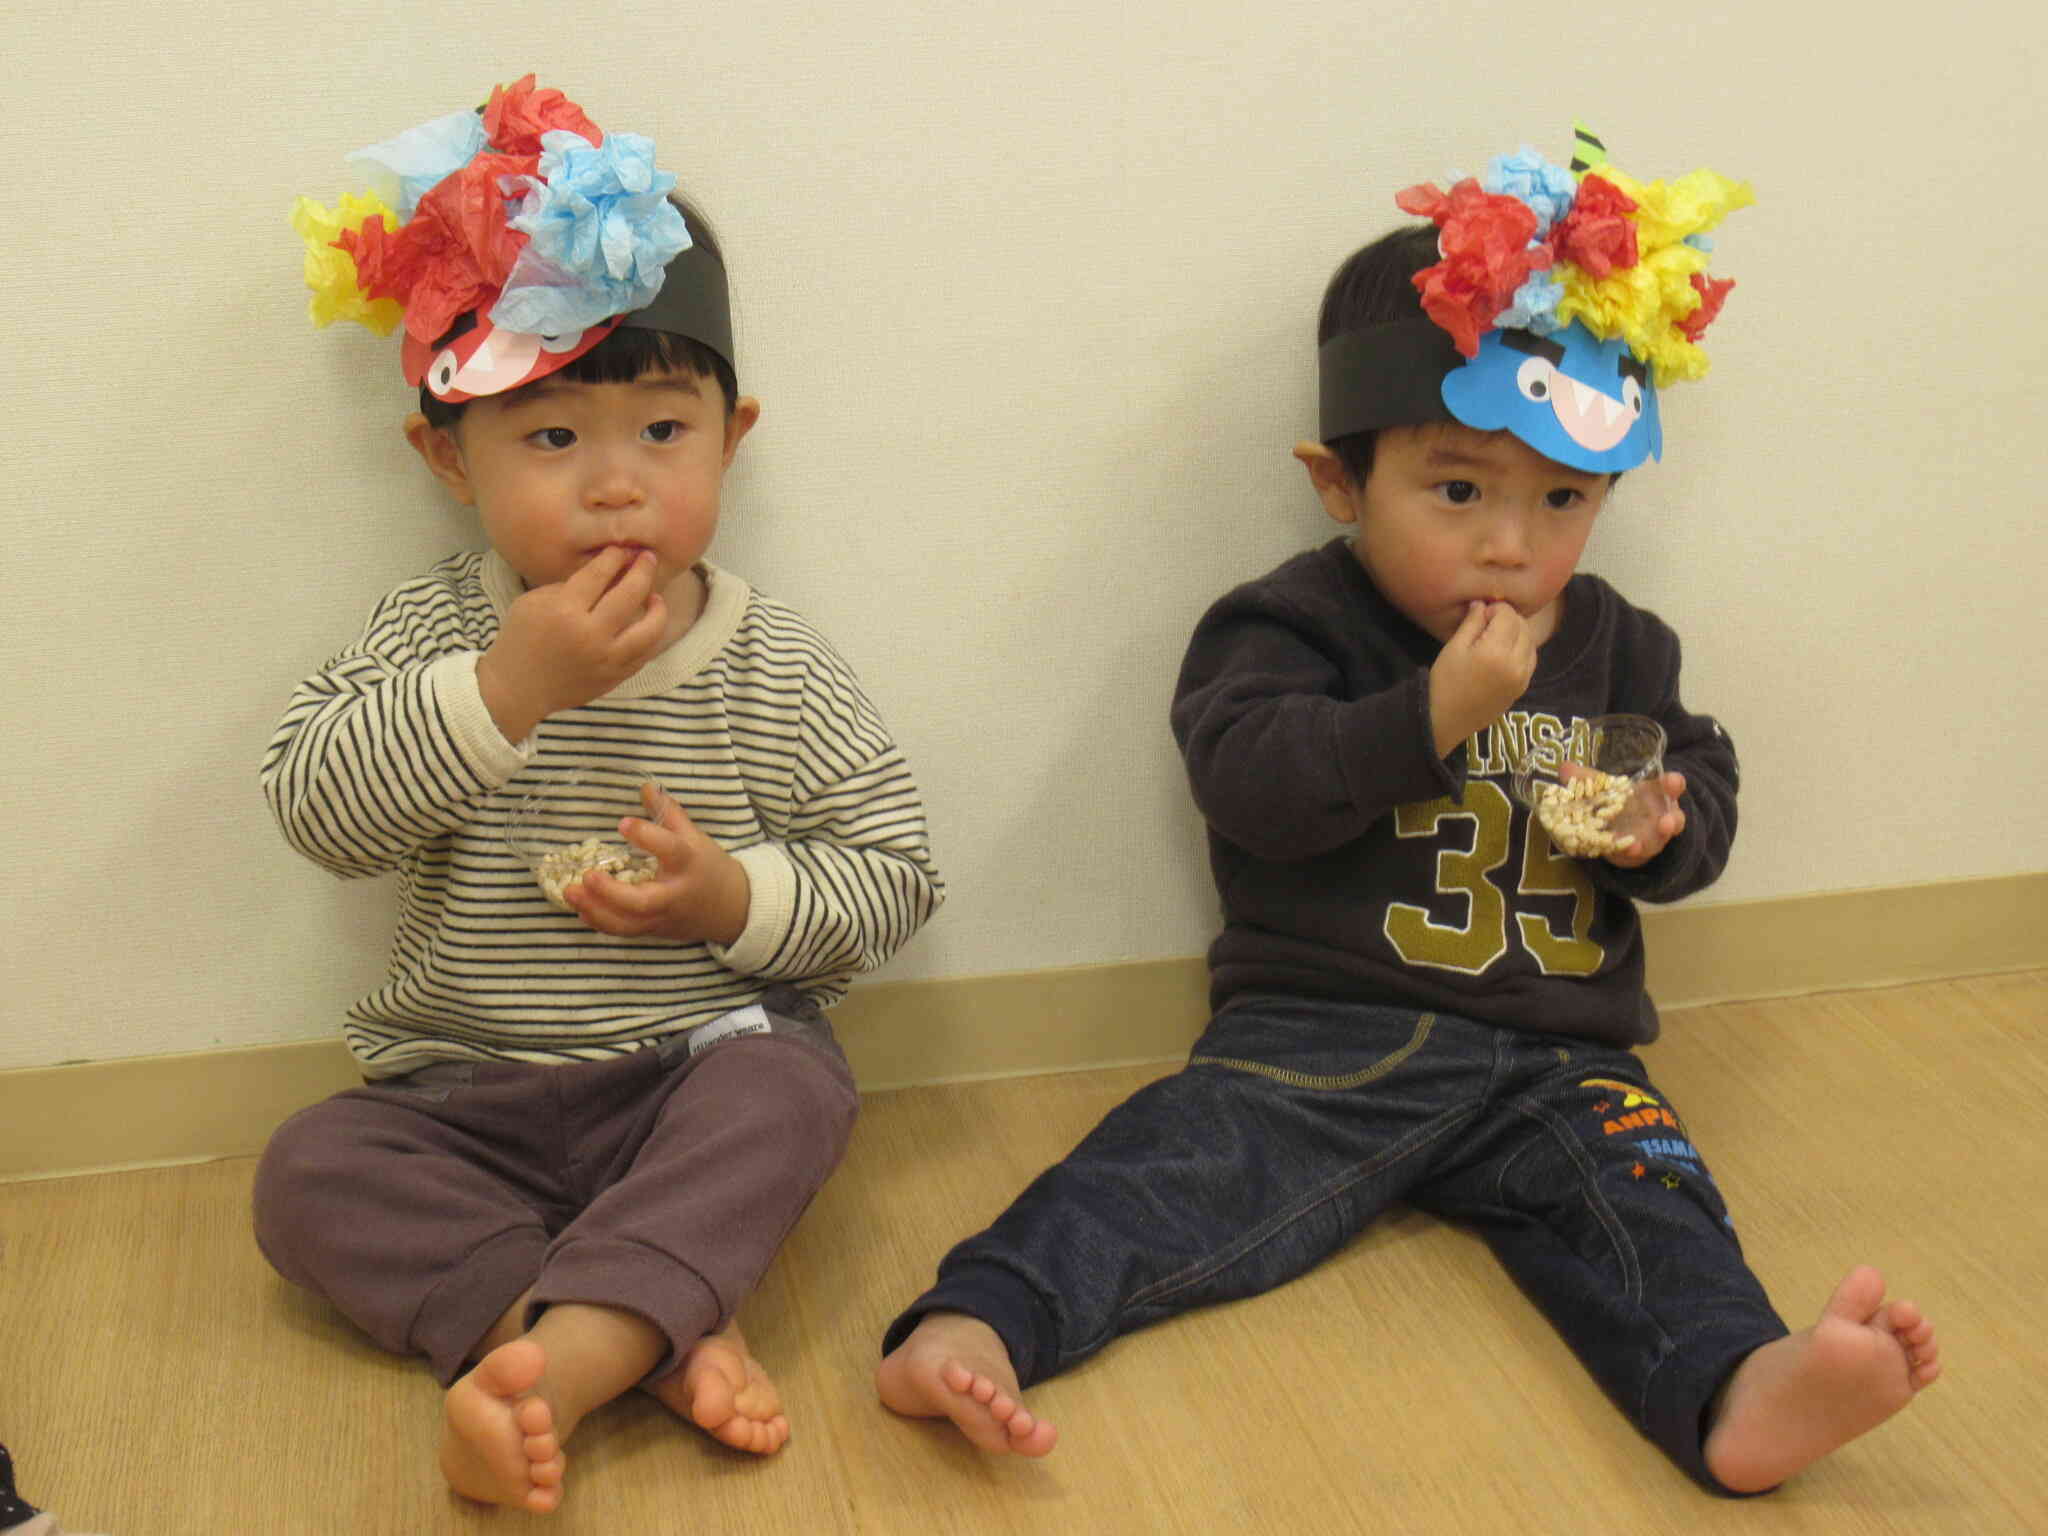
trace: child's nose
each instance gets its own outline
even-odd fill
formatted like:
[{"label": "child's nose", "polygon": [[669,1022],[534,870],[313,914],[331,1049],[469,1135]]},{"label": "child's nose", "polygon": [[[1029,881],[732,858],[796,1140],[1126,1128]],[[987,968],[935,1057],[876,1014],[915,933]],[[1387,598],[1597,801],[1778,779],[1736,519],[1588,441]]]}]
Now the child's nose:
[{"label": "child's nose", "polygon": [[613,453],[593,457],[584,491],[586,504],[594,508],[608,509],[636,504],[641,498],[640,482],[628,455]]},{"label": "child's nose", "polygon": [[1529,542],[1524,520],[1519,514],[1511,511],[1490,519],[1484,530],[1480,552],[1482,559],[1491,564],[1518,565],[1526,561],[1529,553]]}]

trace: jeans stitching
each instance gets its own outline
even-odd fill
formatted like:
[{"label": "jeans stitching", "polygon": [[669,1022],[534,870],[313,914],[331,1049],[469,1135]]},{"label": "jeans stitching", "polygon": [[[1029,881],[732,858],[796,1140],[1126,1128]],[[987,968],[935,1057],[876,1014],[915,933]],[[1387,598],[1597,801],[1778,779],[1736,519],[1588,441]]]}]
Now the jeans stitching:
[{"label": "jeans stitching", "polygon": [[[1581,1194],[1607,1233],[1623,1269],[1627,1300],[1655,1324],[1655,1319],[1644,1309],[1643,1280],[1640,1255],[1631,1236],[1597,1184],[1597,1168],[1566,1122],[1546,1106],[1519,1098],[1513,1106],[1548,1130],[1580,1176]],[[1665,1362],[1659,1361],[1645,1376],[1641,1396],[1634,1409],[1635,1422],[1647,1425],[1652,1384]],[[1668,1351],[1672,1342],[1659,1323],[1656,1328]]]},{"label": "jeans stitching", "polygon": [[1425,1013],[1418,1016],[1415,1032],[1407,1043],[1371,1065],[1351,1074],[1336,1075],[1303,1073],[1248,1059],[1197,1055],[1190,1057],[1188,1066],[1205,1065],[1262,1076],[1289,1086],[1314,1091],[1344,1091],[1374,1082],[1396,1070],[1424,1046],[1436,1022],[1435,1014]]},{"label": "jeans stitching", "polygon": [[[1120,1312],[1125,1315],[1143,1306],[1163,1301],[1231,1266],[1348,1189],[1426,1149],[1472,1113],[1473,1105],[1460,1105],[1447,1110],[1386,1149],[1382,1154],[1354,1167],[1241,1237],[1236,1243],[1187,1268],[1159,1280],[1128,1297]],[[1104,1337],[1114,1337],[1121,1325],[1113,1323]]]},{"label": "jeans stitching", "polygon": [[1643,1280],[1640,1256],[1626,1228],[1597,1184],[1598,1168],[1570,1129],[1569,1123],[1546,1106],[1526,1098],[1514,1100],[1514,1108],[1547,1130],[1579,1174],[1581,1194],[1609,1237],[1622,1267],[1628,1300],[1640,1308],[1643,1300]]}]

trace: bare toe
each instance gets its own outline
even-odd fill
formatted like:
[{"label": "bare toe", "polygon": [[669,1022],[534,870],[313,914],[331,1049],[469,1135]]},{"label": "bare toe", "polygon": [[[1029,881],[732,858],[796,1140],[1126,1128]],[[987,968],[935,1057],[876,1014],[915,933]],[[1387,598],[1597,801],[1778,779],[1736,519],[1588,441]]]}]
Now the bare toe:
[{"label": "bare toe", "polygon": [[545,1352],[531,1339],[518,1339],[492,1350],[471,1372],[451,1386],[444,1399],[444,1423],[439,1455],[440,1467],[451,1488],[467,1498],[544,1514],[559,1506],[566,1463],[553,1428],[553,1409],[537,1391],[545,1366]]},{"label": "bare toe", "polygon": [[1882,1273],[1872,1266],[1862,1265],[1854,1268],[1838,1286],[1823,1308],[1823,1315],[1839,1317],[1860,1323],[1871,1323],[1883,1307],[1885,1282]]},{"label": "bare toe", "polygon": [[1940,1374],[1932,1328],[1912,1303],[1884,1304],[1882,1274],[1869,1266],[1853,1269],[1827,1301],[1815,1326],[1762,1346],[1743,1361],[1722,1391],[1704,1447],[1708,1468],[1729,1488],[1746,1493],[1769,1488],[1880,1424],[1903,1408]]},{"label": "bare toe", "polygon": [[753,1358],[737,1325],[705,1338],[691,1348],[678,1370],[660,1382],[650,1384],[648,1390],[673,1411],[724,1444],[759,1456],[779,1451],[790,1437],[790,1425],[781,1410],[779,1393],[763,1367]]},{"label": "bare toe", "polygon": [[907,1417],[948,1418],[970,1443],[987,1452],[1043,1456],[1053,1448],[1058,1434],[1052,1425],[1035,1417],[1022,1404],[1008,1357],[997,1335],[977,1320],[958,1314],[929,1314],[877,1370],[877,1390],[885,1405]]}]

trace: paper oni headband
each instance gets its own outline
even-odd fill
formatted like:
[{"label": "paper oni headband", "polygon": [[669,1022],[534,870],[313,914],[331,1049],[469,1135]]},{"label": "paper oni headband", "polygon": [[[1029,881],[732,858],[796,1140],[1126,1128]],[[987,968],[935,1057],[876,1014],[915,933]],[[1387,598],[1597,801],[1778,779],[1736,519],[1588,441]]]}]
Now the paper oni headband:
[{"label": "paper oni headband", "polygon": [[681,213],[668,198],[677,178],[655,168],[652,142],[639,135],[603,132],[559,91],[538,88],[530,74],[509,87],[494,87],[483,109],[453,113],[350,156],[373,184],[370,196],[344,195],[334,211],[301,196],[291,223],[306,242],[305,275],[316,325],[352,319],[386,336],[403,320],[402,365],[407,382],[451,403],[504,392],[546,376],[586,353],[620,325],[687,336],[734,363],[726,273],[712,252],[693,241]]},{"label": "paper oni headband", "polygon": [[1506,429],[1548,458],[1590,472],[1621,472],[1662,453],[1657,388],[1704,375],[1709,364],[1698,339],[1719,312],[1734,282],[1705,277],[1711,231],[1726,214],[1754,202],[1752,189],[1707,170],[1645,186],[1609,164],[1599,140],[1580,126],[1569,172],[1528,149],[1492,160],[1484,179],[1464,178],[1446,192],[1429,183],[1399,192],[1396,205],[1438,225],[1440,262],[1414,275],[1424,315],[1333,336],[1319,350],[1320,437],[1325,441],[1364,430],[1450,419],[1480,430]]}]

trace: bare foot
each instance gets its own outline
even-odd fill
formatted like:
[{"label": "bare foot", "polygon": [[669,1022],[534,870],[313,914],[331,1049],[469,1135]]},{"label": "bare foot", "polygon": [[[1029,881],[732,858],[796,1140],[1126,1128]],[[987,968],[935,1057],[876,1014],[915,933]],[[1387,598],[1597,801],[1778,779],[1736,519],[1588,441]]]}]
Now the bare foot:
[{"label": "bare foot", "polygon": [[452,1489],[475,1500],[541,1513],[555,1511],[561,1500],[565,1461],[555,1432],[553,1410],[536,1390],[546,1366],[545,1350],[530,1339],[515,1339],[490,1352],[446,1393],[439,1463]]},{"label": "bare foot", "polygon": [[948,1417],[970,1442],[984,1451],[1042,1457],[1054,1449],[1057,1428],[1026,1410],[1007,1350],[994,1330],[978,1319],[961,1313],[935,1312],[922,1317],[910,1335],[880,1364],[875,1381],[882,1403],[906,1417]]},{"label": "bare foot", "polygon": [[689,1350],[679,1368],[661,1381],[648,1384],[647,1390],[670,1409],[726,1445],[760,1455],[774,1454],[788,1441],[790,1430],[787,1418],[782,1414],[779,1394],[765,1370],[752,1355],[736,1322],[720,1333],[706,1336]]},{"label": "bare foot", "polygon": [[1740,1493],[1767,1490],[1892,1416],[1941,1374],[1933,1326],[1911,1302],[1884,1302],[1884,1279],[1878,1270],[1863,1265],[1853,1270],[1832,1294],[1815,1326],[1760,1347],[1736,1368],[1714,1409],[1703,1452],[1709,1470],[1727,1487]]}]

